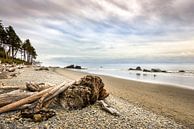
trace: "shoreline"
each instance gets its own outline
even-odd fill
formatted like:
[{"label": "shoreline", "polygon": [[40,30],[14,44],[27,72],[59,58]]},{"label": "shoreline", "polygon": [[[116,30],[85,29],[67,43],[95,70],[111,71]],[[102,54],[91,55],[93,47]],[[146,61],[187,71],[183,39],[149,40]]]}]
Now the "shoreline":
[{"label": "shoreline", "polygon": [[[184,123],[193,127],[194,123],[194,108],[193,110],[194,104],[193,102],[194,98],[194,92],[193,90],[181,87],[177,87],[172,85],[164,84],[156,84],[138,81],[130,80],[123,79],[104,75],[99,75],[103,80],[108,91],[115,96],[122,98],[127,101],[131,103],[136,104],[152,111],[158,114],[161,114],[176,120],[178,122]],[[52,68],[53,71],[61,75],[70,79],[78,79],[83,76],[89,74],[79,71],[71,70],[60,68]],[[92,74],[95,75],[97,74]]]},{"label": "shoreline", "polygon": [[71,69],[67,69],[67,70],[71,70],[72,71],[84,73],[98,75],[104,76],[108,76],[116,78],[123,79],[131,81],[140,82],[152,84],[157,84],[161,85],[168,86],[176,87],[190,90],[194,90],[194,87],[186,85],[177,84],[172,82],[172,83],[165,82],[161,81],[157,81],[145,80],[135,79],[121,76],[117,75],[110,74],[106,74],[100,73],[102,74],[96,73],[85,71],[83,71]]}]

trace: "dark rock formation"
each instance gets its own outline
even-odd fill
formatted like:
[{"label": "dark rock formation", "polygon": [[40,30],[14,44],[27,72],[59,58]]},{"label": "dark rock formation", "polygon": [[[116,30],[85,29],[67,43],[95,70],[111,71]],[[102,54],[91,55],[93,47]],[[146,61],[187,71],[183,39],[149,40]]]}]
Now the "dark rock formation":
[{"label": "dark rock formation", "polygon": [[160,69],[151,69],[151,72],[162,72],[162,70]]},{"label": "dark rock formation", "polygon": [[66,66],[65,68],[76,69],[82,69],[82,67],[78,65],[77,66],[73,65],[68,65],[70,66]]},{"label": "dark rock formation", "polygon": [[134,69],[135,68],[130,68],[127,70],[133,70],[142,71],[142,68],[139,66]]},{"label": "dark rock formation", "polygon": [[82,67],[80,66],[76,66],[73,68],[78,69],[82,69]]},{"label": "dark rock formation", "polygon": [[151,72],[151,70],[145,69],[143,69],[143,72]]},{"label": "dark rock formation", "polygon": [[74,65],[68,65],[70,66],[66,66],[66,68],[74,68]]},{"label": "dark rock formation", "polygon": [[179,70],[178,72],[182,73],[186,72],[184,70]]},{"label": "dark rock formation", "polygon": [[140,66],[138,66],[138,68],[137,66],[135,70],[141,71],[142,70]]}]

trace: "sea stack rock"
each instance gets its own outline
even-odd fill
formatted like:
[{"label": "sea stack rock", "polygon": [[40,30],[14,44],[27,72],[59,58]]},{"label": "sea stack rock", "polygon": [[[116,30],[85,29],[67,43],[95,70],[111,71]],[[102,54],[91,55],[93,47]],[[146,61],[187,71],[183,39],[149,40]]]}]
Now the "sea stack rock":
[{"label": "sea stack rock", "polygon": [[82,67],[80,66],[76,66],[73,68],[78,69],[82,69]]},{"label": "sea stack rock", "polygon": [[162,72],[162,70],[158,69],[151,69],[151,72]]},{"label": "sea stack rock", "polygon": [[74,68],[74,65],[68,65],[70,66],[66,66],[66,68]]},{"label": "sea stack rock", "polygon": [[141,71],[142,70],[140,66],[136,67],[136,70]]}]

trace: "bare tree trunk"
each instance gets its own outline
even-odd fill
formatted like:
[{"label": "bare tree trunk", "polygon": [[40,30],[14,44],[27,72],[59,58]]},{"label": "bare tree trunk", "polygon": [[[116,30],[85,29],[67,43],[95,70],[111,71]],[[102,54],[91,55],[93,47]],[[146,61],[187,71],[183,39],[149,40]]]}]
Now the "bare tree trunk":
[{"label": "bare tree trunk", "polygon": [[24,61],[26,61],[26,51],[24,49]]},{"label": "bare tree trunk", "polygon": [[14,56],[14,58],[16,58],[18,51],[18,49],[16,49]]}]

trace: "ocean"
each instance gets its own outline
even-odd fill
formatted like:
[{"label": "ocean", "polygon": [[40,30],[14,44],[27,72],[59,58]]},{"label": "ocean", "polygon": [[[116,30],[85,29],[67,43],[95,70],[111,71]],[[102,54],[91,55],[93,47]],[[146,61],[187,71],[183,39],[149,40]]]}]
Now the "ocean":
[{"label": "ocean", "polygon": [[[146,82],[153,83],[168,84],[176,86],[178,86],[186,88],[194,89],[194,64],[147,64],[121,64],[118,63],[114,64],[82,64],[82,67],[84,67],[87,69],[78,70],[84,72],[96,74],[105,75],[121,78],[131,80],[141,81]],[[149,70],[153,68],[155,69],[159,69],[167,71],[167,73],[159,72],[147,72],[132,70],[127,70],[130,68],[137,68],[135,67],[139,66],[143,69],[149,69]],[[179,70],[183,70],[186,72],[179,72]]]}]

